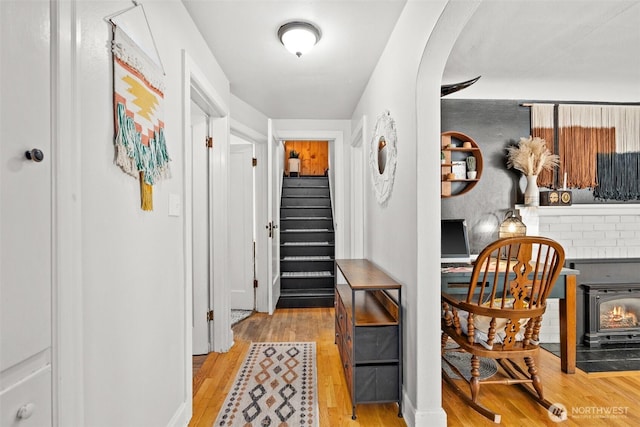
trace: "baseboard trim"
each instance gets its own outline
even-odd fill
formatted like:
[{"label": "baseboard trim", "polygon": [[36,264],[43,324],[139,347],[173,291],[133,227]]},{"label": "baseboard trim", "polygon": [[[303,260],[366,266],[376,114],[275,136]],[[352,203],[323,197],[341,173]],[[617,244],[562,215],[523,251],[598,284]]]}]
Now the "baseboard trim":
[{"label": "baseboard trim", "polygon": [[411,400],[408,396],[405,390],[403,390],[403,417],[408,427],[447,427],[447,415],[443,408],[433,408],[432,410],[422,411],[417,411]]}]

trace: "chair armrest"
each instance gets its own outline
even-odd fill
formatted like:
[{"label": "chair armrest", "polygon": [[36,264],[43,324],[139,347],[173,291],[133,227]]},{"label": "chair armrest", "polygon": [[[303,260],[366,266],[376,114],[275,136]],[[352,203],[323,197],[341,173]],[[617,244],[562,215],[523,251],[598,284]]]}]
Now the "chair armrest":
[{"label": "chair armrest", "polygon": [[451,305],[456,306],[454,307],[460,308],[460,304],[464,301],[462,301],[457,297],[453,295],[446,293],[442,293],[441,296],[441,300],[442,302],[446,302]]}]

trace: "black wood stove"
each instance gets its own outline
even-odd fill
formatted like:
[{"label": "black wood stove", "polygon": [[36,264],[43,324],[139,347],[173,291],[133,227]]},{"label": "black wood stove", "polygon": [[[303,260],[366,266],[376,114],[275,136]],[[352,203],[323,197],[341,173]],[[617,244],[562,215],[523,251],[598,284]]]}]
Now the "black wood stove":
[{"label": "black wood stove", "polygon": [[584,344],[590,347],[599,347],[604,344],[616,344],[632,342],[640,342],[640,282],[634,283],[616,283],[582,284],[585,294],[585,325]]}]

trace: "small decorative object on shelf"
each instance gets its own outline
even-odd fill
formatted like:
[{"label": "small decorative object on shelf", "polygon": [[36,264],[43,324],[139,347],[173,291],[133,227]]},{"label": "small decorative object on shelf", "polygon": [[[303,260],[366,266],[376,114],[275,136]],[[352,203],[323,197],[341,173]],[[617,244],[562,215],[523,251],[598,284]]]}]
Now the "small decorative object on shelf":
[{"label": "small decorative object on shelf", "polygon": [[443,151],[441,151],[441,164],[445,164],[446,162],[445,155]]},{"label": "small decorative object on shelf", "polygon": [[291,177],[295,177],[300,176],[300,158],[299,160],[300,153],[295,150],[291,150],[289,153],[289,176]]},{"label": "small decorative object on shelf", "polygon": [[465,161],[466,161],[467,177],[469,179],[476,179],[477,174],[476,167],[476,158],[473,156],[468,156]]},{"label": "small decorative object on shelf", "polygon": [[540,202],[540,195],[537,183],[537,178],[540,172],[544,170],[551,170],[559,164],[559,156],[551,153],[546,144],[546,142],[543,138],[529,136],[528,138],[522,137],[517,145],[514,145],[507,148],[507,167],[516,169],[520,171],[526,176],[527,182],[527,186],[524,194],[525,198],[524,203],[527,206],[539,206]]},{"label": "small decorative object on shelf", "polygon": [[570,190],[551,190],[547,191],[540,191],[540,206],[568,206],[572,204],[572,194]]},{"label": "small decorative object on shelf", "polygon": [[451,170],[455,177],[455,179],[462,180],[466,179],[466,168],[465,161],[453,161],[452,160],[451,165],[452,163]]}]

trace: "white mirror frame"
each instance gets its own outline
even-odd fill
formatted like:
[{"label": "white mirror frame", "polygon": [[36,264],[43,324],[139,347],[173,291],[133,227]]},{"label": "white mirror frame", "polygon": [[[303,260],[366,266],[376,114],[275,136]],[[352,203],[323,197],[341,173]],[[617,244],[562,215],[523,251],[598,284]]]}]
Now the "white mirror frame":
[{"label": "white mirror frame", "polygon": [[[370,144],[370,151],[369,160],[373,184],[376,197],[379,204],[384,204],[390,196],[393,185],[396,167],[397,157],[396,142],[397,138],[396,134],[395,121],[390,115],[390,111],[386,110],[377,118],[376,123]],[[381,137],[385,138],[387,151],[386,160],[386,164],[381,174],[379,171],[378,158],[378,150],[379,142]]]}]

